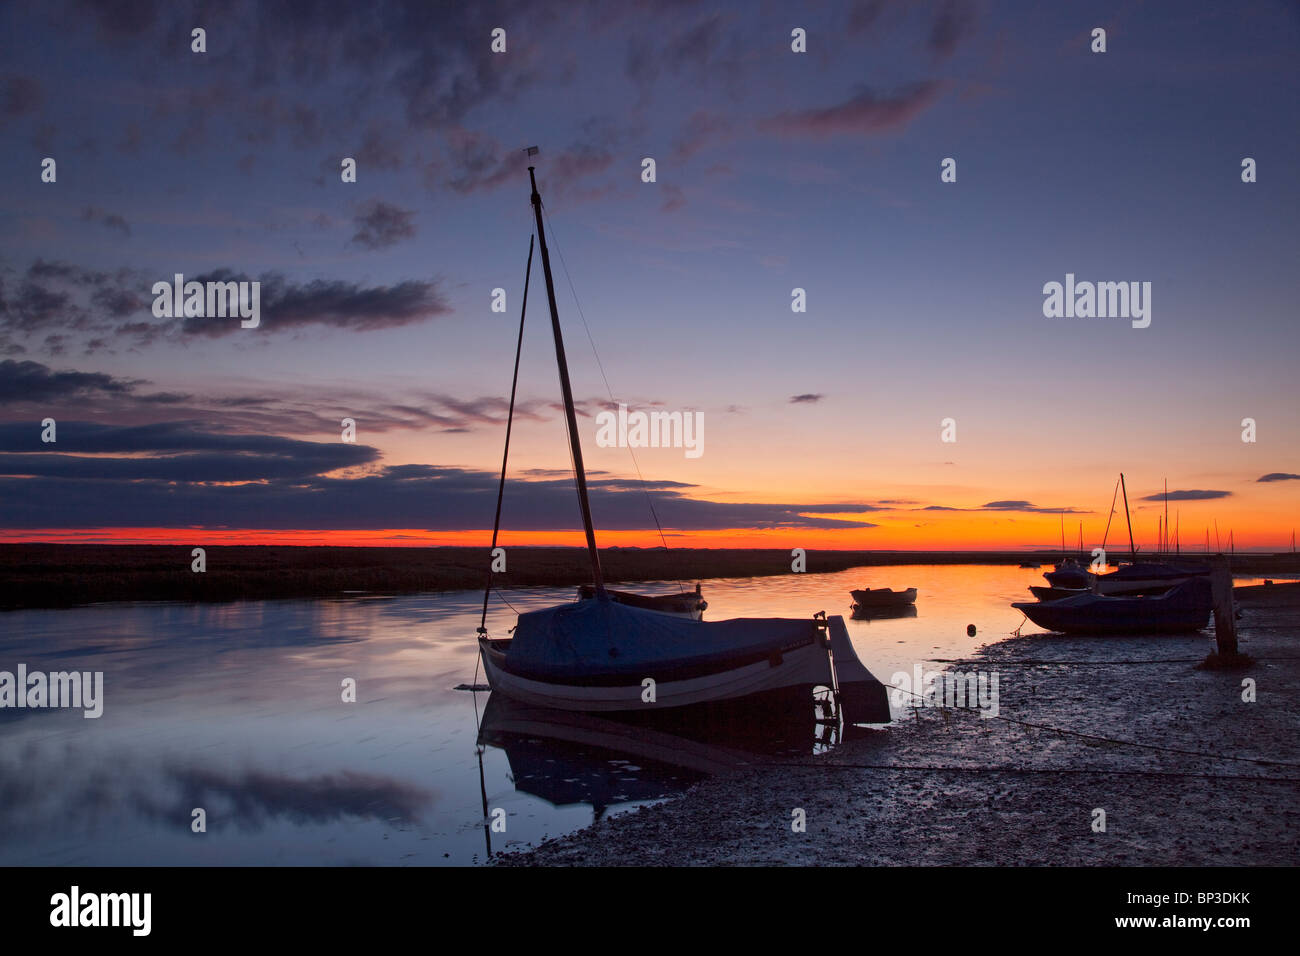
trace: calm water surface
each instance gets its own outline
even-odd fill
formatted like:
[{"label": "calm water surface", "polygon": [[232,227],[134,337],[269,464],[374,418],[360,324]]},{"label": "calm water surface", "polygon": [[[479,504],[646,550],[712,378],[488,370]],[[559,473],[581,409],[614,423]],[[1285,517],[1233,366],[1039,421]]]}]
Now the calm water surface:
[{"label": "calm water surface", "polygon": [[[0,613],[0,670],[104,671],[104,716],[85,720],[77,710],[0,710],[0,864],[7,865],[418,865],[483,863],[492,851],[508,851],[588,825],[595,818],[679,793],[708,769],[645,759],[591,741],[563,743],[537,734],[491,735],[480,748],[477,729],[490,695],[452,689],[476,679],[475,637],[481,593],[248,602],[219,605],[123,604]],[[881,681],[930,661],[964,657],[983,643],[1002,639],[1023,622],[1009,602],[1029,599],[1027,586],[1043,583],[1040,570],[990,566],[909,566],[704,582],[708,619],[849,613],[851,587],[918,587],[917,616],[846,623],[861,659]],[[572,599],[573,588],[507,591],[512,607],[526,611]],[[495,596],[488,622],[491,635],[504,636],[516,613]],[[489,819],[503,810],[507,832],[485,833],[485,801]],[[357,681],[357,703],[341,701],[343,679]],[[207,832],[191,832],[193,809],[206,810]],[[641,585],[649,593],[675,590],[675,584]],[[743,739],[715,743],[752,750]]]}]

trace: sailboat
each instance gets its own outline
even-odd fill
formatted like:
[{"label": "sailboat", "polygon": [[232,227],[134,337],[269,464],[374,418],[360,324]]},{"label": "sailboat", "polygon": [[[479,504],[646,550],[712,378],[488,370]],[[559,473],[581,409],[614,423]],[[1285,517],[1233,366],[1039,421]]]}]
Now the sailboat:
[{"label": "sailboat", "polygon": [[592,574],[592,597],[519,615],[510,638],[489,638],[483,618],[478,630],[480,655],[492,690],[523,703],[563,710],[608,713],[642,712],[724,704],[773,707],[793,712],[812,704],[814,689],[826,688],[835,704],[836,716],[850,722],[887,722],[890,718],[886,690],[857,659],[842,617],[819,613],[804,619],[760,618],[705,622],[671,615],[614,600],[604,584],[590,505],[585,471],[534,167],[529,165],[531,193],[577,491]]},{"label": "sailboat", "polygon": [[1039,600],[1059,600],[1086,591],[1115,597],[1162,594],[1193,578],[1208,577],[1210,571],[1208,567],[1175,565],[1161,561],[1138,562],[1127,497],[1125,477],[1121,472],[1117,486],[1122,491],[1130,541],[1130,561],[1110,573],[1096,574],[1067,557],[1054,571],[1043,574],[1052,588],[1029,588]]},{"label": "sailboat", "polygon": [[1054,631],[1109,634],[1148,633],[1174,633],[1200,629],[1206,625],[1213,607],[1208,568],[1175,566],[1164,562],[1137,562],[1125,478],[1121,472],[1116,491],[1122,491],[1129,533],[1131,562],[1105,575],[1076,569],[1084,580],[1063,577],[1060,565],[1055,573],[1045,574],[1052,588],[1030,587],[1038,603],[1016,602],[1011,605],[1038,625]]},{"label": "sailboat", "polygon": [[1053,601],[1017,602],[1011,605],[1036,624],[1050,631],[1090,634],[1139,634],[1180,633],[1198,630],[1208,626],[1212,610],[1212,588],[1208,578],[1197,577],[1189,579],[1159,595],[1119,597],[1084,591],[1072,596]]}]

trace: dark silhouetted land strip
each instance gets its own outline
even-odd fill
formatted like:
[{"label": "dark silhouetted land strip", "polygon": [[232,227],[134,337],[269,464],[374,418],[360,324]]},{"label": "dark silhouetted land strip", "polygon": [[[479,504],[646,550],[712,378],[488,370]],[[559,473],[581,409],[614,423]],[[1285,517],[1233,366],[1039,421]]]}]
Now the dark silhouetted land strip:
[{"label": "dark silhouetted land strip", "polygon": [[[42,544],[0,544],[0,608],[61,607],[108,601],[153,600],[192,601],[328,597],[353,592],[389,594],[482,588],[489,563],[487,547],[410,548],[222,546],[206,547],[206,572],[191,571],[191,547]],[[783,549],[641,549],[613,548],[602,551],[602,566],[609,583],[655,580],[693,580],[791,574],[791,551]],[[818,550],[807,552],[807,573],[832,572],[860,566],[914,564],[1015,564],[1038,559],[1048,568],[1053,555],[1021,552],[907,552]],[[515,548],[508,548],[508,573],[496,575],[497,587],[568,586],[589,582],[591,574],[582,548]],[[1233,571],[1262,575],[1300,572],[1296,555],[1235,555]]]}]

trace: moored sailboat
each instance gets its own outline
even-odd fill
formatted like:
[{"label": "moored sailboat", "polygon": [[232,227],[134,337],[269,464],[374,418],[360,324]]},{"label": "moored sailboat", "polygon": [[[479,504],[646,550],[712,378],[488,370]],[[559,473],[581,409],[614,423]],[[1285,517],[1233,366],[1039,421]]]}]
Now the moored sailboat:
[{"label": "moored sailboat", "polygon": [[856,658],[842,619],[821,614],[804,619],[763,618],[708,622],[677,617],[613,598],[605,586],[596,544],[585,472],[534,168],[530,166],[531,197],[545,282],[574,472],[592,574],[591,597],[568,604],[520,614],[511,638],[489,638],[484,621],[479,626],[479,651],[492,689],[524,703],[565,710],[616,713],[708,705],[728,702],[785,707],[811,704],[814,688],[827,687],[847,721],[880,722],[890,720],[886,691]]},{"label": "moored sailboat", "polygon": [[1086,591],[1111,596],[1159,595],[1193,578],[1210,575],[1209,567],[1199,566],[1180,566],[1160,561],[1138,561],[1128,504],[1125,476],[1121,473],[1117,483],[1117,492],[1122,491],[1130,544],[1130,561],[1110,573],[1096,573],[1072,558],[1066,557],[1050,572],[1043,573],[1051,588],[1030,588],[1036,597],[1045,600],[1055,600],[1071,595],[1061,592]]},{"label": "moored sailboat", "polygon": [[1211,585],[1208,578],[1195,577],[1159,595],[1116,597],[1087,592],[1053,601],[1019,602],[1011,604],[1034,623],[1050,631],[1089,634],[1140,634],[1183,633],[1204,628],[1209,622],[1212,609]]}]

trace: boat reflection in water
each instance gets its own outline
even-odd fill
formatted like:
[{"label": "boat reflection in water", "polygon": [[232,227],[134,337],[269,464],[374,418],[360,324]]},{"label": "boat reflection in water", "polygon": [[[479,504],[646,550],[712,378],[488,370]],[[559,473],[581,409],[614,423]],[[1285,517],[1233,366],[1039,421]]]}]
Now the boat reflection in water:
[{"label": "boat reflection in water", "polygon": [[916,606],[911,604],[891,607],[886,606],[874,607],[865,607],[855,604],[850,619],[857,621],[865,621],[889,619],[914,618],[918,616],[918,610]]},{"label": "boat reflection in water", "polygon": [[809,708],[807,698],[763,701],[757,705],[705,705],[661,711],[600,715],[533,706],[492,691],[482,714],[477,738],[487,851],[492,853],[489,801],[481,769],[484,747],[500,748],[506,755],[515,789],[559,807],[587,804],[593,809],[593,822],[599,821],[611,807],[661,800],[677,796],[705,778],[778,759],[824,752],[854,732],[868,733],[829,717],[832,708],[818,704]]}]

